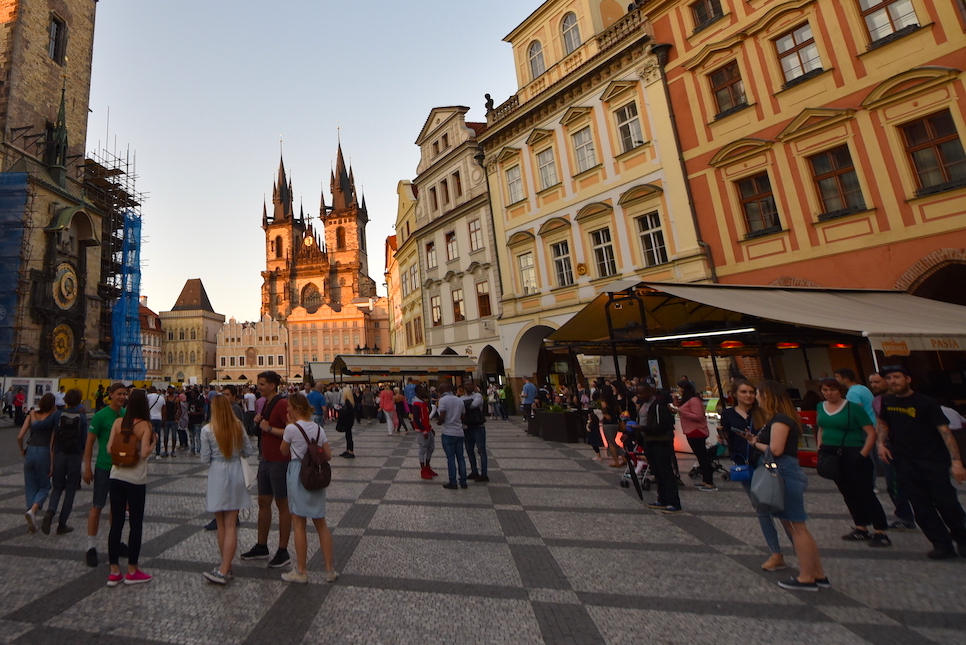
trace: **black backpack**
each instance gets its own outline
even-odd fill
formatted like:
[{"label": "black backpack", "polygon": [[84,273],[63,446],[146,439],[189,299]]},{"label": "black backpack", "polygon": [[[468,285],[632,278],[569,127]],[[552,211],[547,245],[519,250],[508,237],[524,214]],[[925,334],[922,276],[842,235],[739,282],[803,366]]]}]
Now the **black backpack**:
[{"label": "black backpack", "polygon": [[318,442],[322,432],[321,427],[316,439],[309,439],[301,425],[296,423],[307,444],[306,454],[301,458],[300,483],[307,491],[316,491],[324,489],[331,483],[331,466],[325,459],[323,449]]},{"label": "black backpack", "polygon": [[486,420],[486,416],[483,410],[483,406],[476,408],[471,408],[469,402],[465,402],[465,411],[462,420],[467,426],[480,426],[485,425]]},{"label": "black backpack", "polygon": [[54,431],[55,435],[55,446],[61,453],[68,454],[77,454],[81,452],[81,447],[84,443],[82,436],[82,432],[80,414],[76,412],[69,412],[63,411],[60,416],[59,422]]}]

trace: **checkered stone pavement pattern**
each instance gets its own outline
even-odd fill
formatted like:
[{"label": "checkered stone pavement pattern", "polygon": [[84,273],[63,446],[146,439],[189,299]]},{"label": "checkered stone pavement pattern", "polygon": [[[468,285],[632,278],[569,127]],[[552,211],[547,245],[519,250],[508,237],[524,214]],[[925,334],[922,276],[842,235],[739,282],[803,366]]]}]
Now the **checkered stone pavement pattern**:
[{"label": "checkered stone pavement pattern", "polygon": [[[433,481],[420,480],[414,436],[386,436],[380,424],[355,426],[356,460],[335,459],[327,503],[339,581],[325,585],[317,539],[309,535],[310,585],[288,585],[263,561],[234,563],[235,579],[225,588],[207,583],[201,575],[218,561],[216,533],[204,531],[205,467],[184,453],[151,464],[141,566],[155,577],[149,585],[106,588],[106,513],[97,539],[102,565],[92,570],[83,563],[91,488],[79,491],[68,536],[28,534],[23,517],[23,476],[14,450],[0,456],[0,643],[70,645],[94,641],[107,645],[182,643],[191,645],[317,643],[494,643],[601,644],[658,643],[665,645],[774,643],[784,645],[919,645],[966,643],[966,558],[934,563],[923,556],[930,547],[920,533],[892,533],[892,549],[873,549],[839,539],[851,527],[845,505],[834,485],[811,475],[806,502],[832,587],[814,594],[783,591],[775,583],[788,572],[766,573],[759,568],[768,555],[750,504],[738,483],[720,482],[717,494],[683,490],[684,514],[669,517],[646,509],[633,491],[618,487],[621,471],[594,460],[588,446],[551,443],[526,435],[521,421],[487,422],[490,483],[470,483],[468,490],[444,491],[445,458],[438,448],[433,464],[442,477]],[[242,515],[238,553],[255,543],[255,510]],[[0,425],[5,446],[14,446],[15,429]],[[344,438],[332,431],[333,454],[343,451]],[[691,457],[680,455],[682,472],[690,470]],[[273,530],[268,547],[277,548],[277,532]]]}]

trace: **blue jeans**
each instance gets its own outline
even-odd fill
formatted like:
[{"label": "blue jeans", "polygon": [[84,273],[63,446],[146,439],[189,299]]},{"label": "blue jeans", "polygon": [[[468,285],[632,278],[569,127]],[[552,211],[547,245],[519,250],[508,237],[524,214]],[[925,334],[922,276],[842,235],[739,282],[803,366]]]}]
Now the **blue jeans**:
[{"label": "blue jeans", "polygon": [[162,435],[162,428],[163,424],[162,420],[158,419],[151,419],[151,423],[153,430],[156,435],[156,455],[161,455]]},{"label": "blue jeans", "polygon": [[24,472],[26,503],[27,511],[35,504],[42,507],[48,496],[51,486],[49,474],[51,467],[51,458],[49,446],[27,446],[24,464]]},{"label": "blue jeans", "polygon": [[447,459],[449,483],[453,485],[457,485],[457,469],[459,477],[459,483],[462,487],[467,485],[465,460],[464,457],[464,438],[446,435],[444,434],[441,439],[442,446]]},{"label": "blue jeans", "polygon": [[192,454],[200,454],[200,435],[202,424],[191,424],[189,428],[190,444]]},{"label": "blue jeans", "polygon": [[324,423],[324,414],[313,414],[312,419],[315,423],[322,427]]},{"label": "blue jeans", "polygon": [[[755,510],[760,525],[761,531],[765,539],[767,547],[771,553],[780,555],[782,553],[777,530],[772,515]],[[741,485],[750,499],[750,481],[741,481]]]},{"label": "blue jeans", "polygon": [[464,431],[465,437],[464,442],[471,473],[476,475],[477,471],[477,464],[475,450],[479,450],[480,462],[479,474],[487,475],[486,434],[486,430],[485,426],[475,426],[477,427],[468,428]]},{"label": "blue jeans", "polygon": [[163,437],[164,448],[167,450],[168,442],[170,437],[172,453],[177,447],[178,440],[177,429],[177,421],[165,421]]}]

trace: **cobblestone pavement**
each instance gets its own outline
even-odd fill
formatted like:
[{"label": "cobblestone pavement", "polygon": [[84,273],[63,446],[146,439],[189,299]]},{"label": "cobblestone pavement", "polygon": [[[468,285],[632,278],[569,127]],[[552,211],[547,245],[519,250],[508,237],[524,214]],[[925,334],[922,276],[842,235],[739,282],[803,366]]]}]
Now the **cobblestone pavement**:
[{"label": "cobblestone pavement", "polygon": [[[225,588],[207,583],[201,575],[218,561],[215,533],[204,531],[205,469],[186,454],[151,464],[142,567],[156,578],[148,585],[106,588],[107,565],[90,570],[83,561],[90,488],[80,491],[71,522],[77,530],[67,536],[28,534],[23,516],[23,480],[11,427],[0,427],[0,557],[0,642],[45,644],[97,642],[107,644],[409,643],[746,644],[916,645],[966,642],[966,559],[933,563],[923,556],[929,546],[920,533],[893,533],[894,548],[874,550],[838,539],[850,527],[844,503],[832,484],[812,476],[806,502],[833,588],[816,593],[784,592],[774,583],[783,573],[765,573],[758,567],[767,555],[750,503],[737,483],[723,483],[718,493],[683,492],[684,515],[664,516],[645,509],[632,492],[618,487],[619,472],[592,460],[588,446],[550,443],[525,435],[519,423],[489,423],[490,482],[454,492],[418,478],[417,450],[413,436],[386,437],[381,425],[356,427],[356,460],[336,459],[327,503],[340,579],[333,585],[324,585],[318,543],[310,534],[310,585],[288,585],[263,561],[235,563],[236,578]],[[255,542],[254,517],[247,517],[240,527],[239,553]],[[98,549],[106,559],[106,518],[100,529]],[[442,474],[446,465],[440,448],[433,465]],[[334,453],[342,451],[343,438],[332,432]]]}]

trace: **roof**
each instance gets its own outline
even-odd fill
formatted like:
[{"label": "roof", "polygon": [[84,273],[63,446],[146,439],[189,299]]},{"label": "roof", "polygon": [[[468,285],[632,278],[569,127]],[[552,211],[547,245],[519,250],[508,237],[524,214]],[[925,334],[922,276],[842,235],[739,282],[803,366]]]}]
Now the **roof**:
[{"label": "roof", "polygon": [[[844,332],[869,337],[873,345],[880,350],[883,343],[901,342],[911,349],[966,349],[966,307],[913,296],[900,291],[707,284],[656,283],[621,280],[607,286],[601,294],[557,330],[548,336],[548,341],[587,342],[608,340],[608,329],[641,329],[640,306],[623,300],[620,308],[611,305],[609,326],[605,306],[611,294],[637,295],[645,311],[646,325],[637,335],[652,338],[699,326],[724,329],[750,323],[749,318],[813,328]],[[949,347],[942,339],[953,341]]]},{"label": "roof", "polygon": [[183,289],[171,311],[182,311],[201,310],[216,313],[212,307],[203,285],[201,279],[188,279]]},{"label": "roof", "polygon": [[466,125],[471,128],[474,132],[476,136],[481,135],[487,128],[487,123],[471,122],[466,122]]},{"label": "roof", "polygon": [[[460,374],[477,371],[478,364],[476,360],[458,355],[355,355],[337,355],[331,363],[332,374],[392,376],[404,375]],[[313,374],[316,373],[313,366]]]}]

